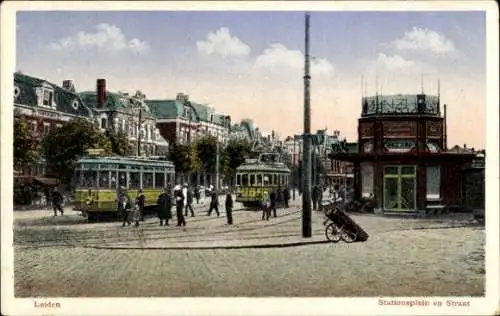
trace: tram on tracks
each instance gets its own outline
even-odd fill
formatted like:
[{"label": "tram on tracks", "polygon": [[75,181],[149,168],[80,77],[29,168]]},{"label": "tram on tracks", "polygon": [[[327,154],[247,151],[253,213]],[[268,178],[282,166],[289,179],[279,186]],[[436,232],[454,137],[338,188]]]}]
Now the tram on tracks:
[{"label": "tram on tracks", "polygon": [[[280,193],[280,191],[288,187],[291,180],[291,171],[284,163],[280,162],[280,155],[275,153],[261,153],[257,159],[246,159],[245,162],[236,169],[236,202],[242,203],[244,207],[251,209],[259,207],[261,201],[266,193],[268,194],[275,190]],[[278,194],[278,202],[281,202],[279,198],[282,194]]]},{"label": "tram on tracks", "polygon": [[76,161],[75,176],[76,187],[75,192],[74,209],[79,211],[91,221],[101,217],[119,217],[117,210],[117,199],[119,192],[124,191],[133,202],[141,188],[145,198],[144,214],[149,215],[156,211],[158,197],[163,189],[169,184],[173,183],[175,179],[175,169],[172,162],[160,159],[163,157],[151,157],[147,158],[137,157],[95,157],[89,156]]}]

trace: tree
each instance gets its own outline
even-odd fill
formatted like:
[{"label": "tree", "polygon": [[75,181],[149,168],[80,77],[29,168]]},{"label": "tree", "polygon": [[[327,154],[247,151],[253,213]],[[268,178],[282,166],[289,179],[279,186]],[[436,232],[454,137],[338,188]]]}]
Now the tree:
[{"label": "tree", "polygon": [[222,156],[223,158],[223,171],[225,175],[231,179],[231,184],[233,179],[235,171],[239,166],[245,162],[245,159],[251,157],[251,145],[248,141],[244,140],[230,140],[226,147],[224,148]]},{"label": "tree", "polygon": [[196,140],[193,146],[195,147],[197,155],[201,163],[202,170],[206,172],[215,172],[216,167],[217,141],[215,137],[211,136],[205,136]]},{"label": "tree", "polygon": [[112,152],[113,153],[120,156],[128,156],[133,154],[133,149],[128,140],[126,134],[121,131],[116,132],[111,130],[107,130],[105,134],[106,136],[109,140],[111,144],[111,148]]},{"label": "tree", "polygon": [[188,172],[192,170],[191,157],[191,150],[189,146],[182,144],[177,143],[172,145],[169,152],[169,159],[174,165],[177,173],[183,173]]},{"label": "tree", "polygon": [[107,137],[98,131],[96,127],[90,122],[84,119],[77,118],[66,123],[60,128],[53,130],[42,139],[41,145],[42,153],[46,160],[49,170],[64,183],[69,184],[73,176],[75,163],[81,157],[86,155],[88,149],[102,149],[106,155],[112,152],[111,144]]},{"label": "tree", "polygon": [[27,166],[37,161],[39,157],[39,143],[36,139],[32,134],[26,121],[19,119],[14,119],[14,132],[13,149],[14,169],[22,169]]}]

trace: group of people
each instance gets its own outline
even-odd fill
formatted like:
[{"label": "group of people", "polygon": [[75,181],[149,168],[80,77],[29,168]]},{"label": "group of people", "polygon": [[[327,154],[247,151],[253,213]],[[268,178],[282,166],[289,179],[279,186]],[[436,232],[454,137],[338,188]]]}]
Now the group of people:
[{"label": "group of people", "polygon": [[[199,203],[201,196],[201,190],[199,186],[195,190],[188,188],[187,184],[182,185],[177,185],[172,189],[169,188],[163,189],[157,200],[157,205],[158,217],[160,221],[160,226],[169,226],[169,220],[173,218],[172,208],[175,204],[175,212],[177,220],[177,226],[181,227],[186,225],[186,218],[190,212],[191,217],[195,217],[193,205],[193,197]],[[132,211],[130,200],[124,189],[119,194],[118,212],[122,215],[123,221],[122,226],[127,226],[131,224],[130,218]],[[220,217],[218,195],[212,186],[209,190],[210,200],[209,209],[207,215],[210,216],[213,210]],[[136,218],[135,226],[139,226],[139,219],[143,219],[143,214],[145,202],[145,197],[141,189],[136,199],[136,212],[139,214]],[[230,226],[233,222],[232,218],[233,200],[231,194],[227,194],[225,204],[227,222]]]},{"label": "group of people", "polygon": [[262,216],[262,220],[268,220],[271,216],[271,212],[273,212],[273,217],[277,217],[276,204],[278,200],[283,201],[284,205],[284,209],[289,207],[290,193],[287,187],[282,190],[279,188],[270,192],[271,193],[264,192],[262,202],[261,200]]}]

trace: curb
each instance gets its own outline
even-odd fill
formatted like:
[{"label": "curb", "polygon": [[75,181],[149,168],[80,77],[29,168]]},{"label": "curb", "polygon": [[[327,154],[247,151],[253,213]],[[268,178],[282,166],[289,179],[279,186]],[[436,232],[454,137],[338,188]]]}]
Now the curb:
[{"label": "curb", "polygon": [[103,246],[82,246],[82,248],[94,249],[121,250],[203,250],[238,249],[248,249],[271,248],[283,248],[300,246],[330,243],[332,242],[325,240],[320,241],[297,242],[291,243],[272,244],[250,245],[239,245],[217,246],[197,246],[191,247],[187,246],[159,247],[115,247],[111,246],[107,247]]}]

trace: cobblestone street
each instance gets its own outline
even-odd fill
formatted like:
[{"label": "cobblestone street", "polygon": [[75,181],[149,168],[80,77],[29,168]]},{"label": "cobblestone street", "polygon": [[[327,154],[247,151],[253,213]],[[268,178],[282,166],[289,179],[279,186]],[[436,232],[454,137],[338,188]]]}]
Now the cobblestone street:
[{"label": "cobblestone street", "polygon": [[234,213],[235,226],[227,226],[224,215],[207,217],[205,208],[196,207],[197,217],[187,218],[187,228],[160,227],[156,219],[148,219],[138,229],[131,227],[121,228],[118,222],[86,223],[84,219],[71,212],[61,217],[51,217],[49,211],[15,212],[15,293],[17,297],[36,296],[89,297],[110,296],[417,296],[476,296],[484,294],[484,227],[473,224],[467,216],[428,219],[392,218],[370,215],[355,215],[351,217],[371,235],[367,242],[350,244],[342,243],[335,244],[325,243],[323,216],[320,212],[313,212],[313,237],[307,240],[301,239],[301,212],[296,206],[286,210],[278,210],[278,217],[262,222],[260,212],[238,211]]}]

